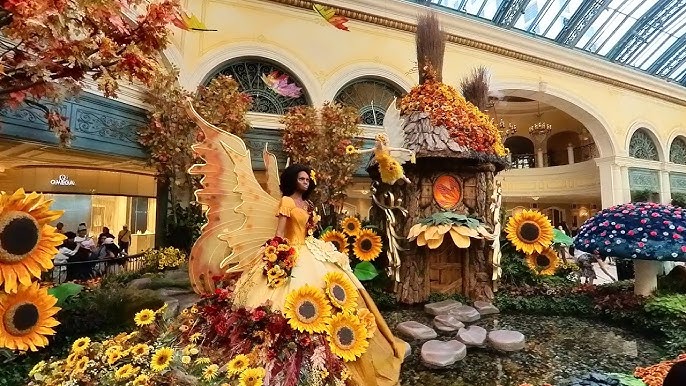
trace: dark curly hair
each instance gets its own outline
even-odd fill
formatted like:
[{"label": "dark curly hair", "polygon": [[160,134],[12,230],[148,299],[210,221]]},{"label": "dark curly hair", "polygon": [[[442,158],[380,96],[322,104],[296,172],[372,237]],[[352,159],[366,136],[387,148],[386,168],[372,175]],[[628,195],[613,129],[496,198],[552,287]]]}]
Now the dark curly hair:
[{"label": "dark curly hair", "polygon": [[[303,171],[307,173],[310,177],[312,169],[307,166],[298,164],[293,164],[286,168],[280,176],[280,190],[284,196],[290,196],[296,191],[298,174]],[[306,192],[303,192],[303,199],[307,200],[312,192],[314,191],[316,184],[311,180]]]},{"label": "dark curly hair", "polygon": [[686,384],[686,361],[682,361],[675,363],[668,373],[664,380],[663,386],[681,386]]}]

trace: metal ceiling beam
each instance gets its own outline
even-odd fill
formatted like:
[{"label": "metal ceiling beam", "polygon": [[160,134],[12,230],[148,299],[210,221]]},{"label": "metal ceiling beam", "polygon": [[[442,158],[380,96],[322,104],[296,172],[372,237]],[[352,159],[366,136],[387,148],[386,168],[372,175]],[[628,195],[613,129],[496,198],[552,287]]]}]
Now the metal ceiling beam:
[{"label": "metal ceiling beam", "polygon": [[526,8],[530,0],[506,0],[501,3],[493,19],[493,23],[507,29],[512,28]]},{"label": "metal ceiling beam", "polygon": [[680,37],[647,69],[647,72],[659,77],[666,77],[674,70],[681,65],[686,58],[686,34]]},{"label": "metal ceiling beam", "polygon": [[566,26],[563,28],[555,39],[555,41],[565,46],[574,47],[584,34],[606,7],[610,4],[611,0],[585,0],[572,16]]},{"label": "metal ceiling beam", "polygon": [[634,24],[608,53],[606,56],[609,60],[621,63],[626,63],[638,52],[648,45],[650,38],[659,32],[665,24],[668,24],[674,14],[684,7],[686,7],[686,0],[659,0]]}]

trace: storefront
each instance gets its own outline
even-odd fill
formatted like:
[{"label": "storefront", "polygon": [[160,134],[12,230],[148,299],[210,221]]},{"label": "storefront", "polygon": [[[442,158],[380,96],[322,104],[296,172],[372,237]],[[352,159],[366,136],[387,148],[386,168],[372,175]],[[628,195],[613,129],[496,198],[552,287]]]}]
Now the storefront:
[{"label": "storefront", "polygon": [[127,225],[133,234],[129,253],[136,253],[153,247],[155,238],[156,192],[156,183],[154,177],[146,174],[70,168],[24,167],[11,169],[0,174],[0,190],[10,192],[22,187],[28,192],[34,191],[41,192],[54,201],[51,207],[56,210],[64,210],[64,214],[58,221],[64,223],[64,231],[76,231],[78,223],[86,223],[89,235],[97,238],[105,226],[116,236],[123,226]]}]

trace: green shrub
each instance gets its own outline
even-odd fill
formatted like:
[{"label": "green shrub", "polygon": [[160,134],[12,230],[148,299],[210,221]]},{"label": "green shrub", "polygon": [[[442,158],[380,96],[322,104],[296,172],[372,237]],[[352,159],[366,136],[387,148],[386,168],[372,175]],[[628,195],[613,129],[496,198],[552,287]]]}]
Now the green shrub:
[{"label": "green shrub", "polygon": [[686,295],[680,294],[673,294],[671,295],[659,296],[652,299],[646,303],[645,308],[647,312],[659,318],[672,318],[686,320]]}]

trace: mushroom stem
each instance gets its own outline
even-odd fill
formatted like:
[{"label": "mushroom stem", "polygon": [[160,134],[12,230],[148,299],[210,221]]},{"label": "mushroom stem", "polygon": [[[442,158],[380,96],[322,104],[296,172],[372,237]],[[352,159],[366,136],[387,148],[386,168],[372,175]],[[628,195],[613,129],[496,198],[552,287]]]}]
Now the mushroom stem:
[{"label": "mushroom stem", "polygon": [[649,296],[657,287],[657,276],[661,267],[661,263],[657,261],[643,260],[634,260],[635,280],[635,295]]}]

